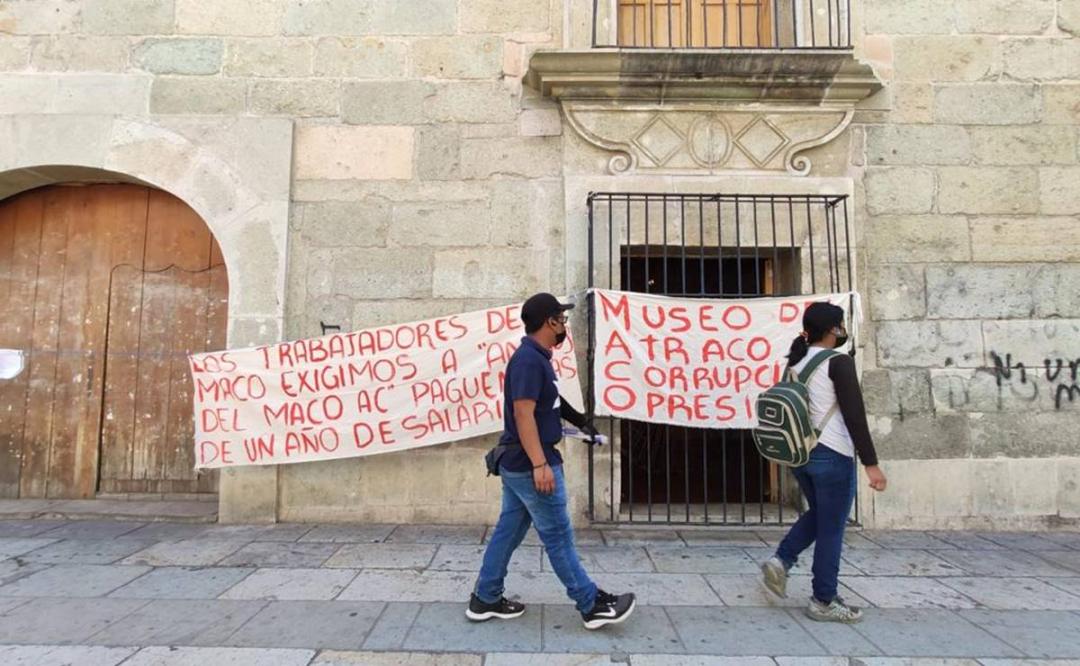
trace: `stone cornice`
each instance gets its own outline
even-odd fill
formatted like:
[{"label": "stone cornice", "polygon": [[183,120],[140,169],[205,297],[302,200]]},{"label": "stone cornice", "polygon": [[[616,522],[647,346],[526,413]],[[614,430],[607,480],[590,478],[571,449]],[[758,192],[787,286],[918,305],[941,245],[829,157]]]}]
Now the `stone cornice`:
[{"label": "stone cornice", "polygon": [[540,51],[533,55],[524,83],[553,99],[585,101],[611,100],[668,103],[682,101],[752,102],[780,102],[802,105],[827,103],[854,104],[881,89],[882,85],[870,66],[856,60],[850,51],[826,50],[774,50],[752,49],[730,50],[680,49],[591,49],[583,50]]}]

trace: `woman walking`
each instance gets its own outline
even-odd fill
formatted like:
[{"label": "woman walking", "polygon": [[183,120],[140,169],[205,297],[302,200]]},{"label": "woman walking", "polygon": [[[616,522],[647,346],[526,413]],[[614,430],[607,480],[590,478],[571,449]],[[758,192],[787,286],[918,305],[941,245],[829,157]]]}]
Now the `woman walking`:
[{"label": "woman walking", "polygon": [[888,482],[878,466],[853,357],[832,351],[848,342],[843,309],[830,303],[818,302],[808,306],[803,318],[803,333],[792,342],[788,358],[789,367],[799,372],[819,354],[829,354],[807,380],[810,403],[810,416],[820,435],[806,465],[792,469],[809,506],[781,542],[774,556],[762,565],[765,586],[775,594],[785,598],[788,572],[795,565],[800,554],[814,543],[812,595],[806,611],[807,616],[816,621],[855,623],[862,619],[862,610],[846,603],[837,594],[839,567],[845,526],[854,500],[856,484],[855,455],[865,467],[871,489],[883,492]]}]

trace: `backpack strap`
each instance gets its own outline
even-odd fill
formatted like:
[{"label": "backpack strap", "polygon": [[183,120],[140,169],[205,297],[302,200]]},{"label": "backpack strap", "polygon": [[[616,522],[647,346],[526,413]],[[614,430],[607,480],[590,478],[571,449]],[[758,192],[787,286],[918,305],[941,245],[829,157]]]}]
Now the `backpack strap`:
[{"label": "backpack strap", "polygon": [[[814,374],[824,363],[832,358],[841,355],[833,350],[825,350],[817,354],[807,362],[807,364],[799,374],[798,381],[804,385],[808,385],[810,380]],[[835,403],[830,409],[815,430],[820,434],[839,409],[839,404]]]}]

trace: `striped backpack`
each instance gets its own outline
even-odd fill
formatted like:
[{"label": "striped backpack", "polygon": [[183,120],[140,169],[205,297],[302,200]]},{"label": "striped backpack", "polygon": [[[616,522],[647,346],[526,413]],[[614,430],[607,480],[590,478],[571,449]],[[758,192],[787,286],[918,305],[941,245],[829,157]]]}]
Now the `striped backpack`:
[{"label": "striped backpack", "polygon": [[770,461],[790,467],[799,467],[806,464],[821,432],[838,410],[839,404],[833,406],[815,429],[810,417],[808,385],[813,374],[828,360],[840,354],[830,349],[819,353],[809,360],[801,372],[797,374],[794,369],[788,369],[789,377],[787,381],[781,381],[760,394],[755,402],[758,424],[753,430],[754,442],[761,456]]}]

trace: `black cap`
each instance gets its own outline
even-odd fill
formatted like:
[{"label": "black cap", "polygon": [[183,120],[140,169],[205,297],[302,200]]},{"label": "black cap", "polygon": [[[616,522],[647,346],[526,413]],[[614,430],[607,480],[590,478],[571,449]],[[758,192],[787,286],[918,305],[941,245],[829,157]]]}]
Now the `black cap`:
[{"label": "black cap", "polygon": [[556,297],[549,293],[538,293],[527,299],[521,309],[521,318],[527,326],[538,325],[550,318],[558,316],[563,312],[574,308],[573,304],[561,304]]},{"label": "black cap", "polygon": [[843,327],[845,312],[841,307],[827,302],[814,302],[809,305],[804,313],[802,321],[804,330],[810,334],[811,342],[816,341],[823,334],[835,327]]}]

